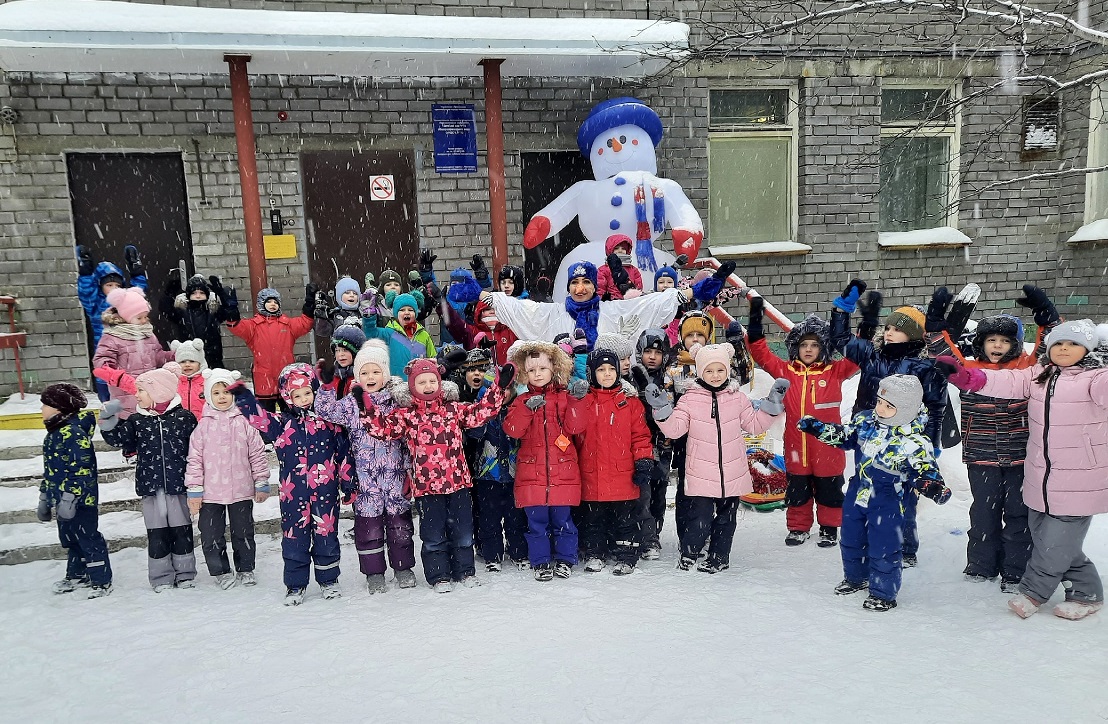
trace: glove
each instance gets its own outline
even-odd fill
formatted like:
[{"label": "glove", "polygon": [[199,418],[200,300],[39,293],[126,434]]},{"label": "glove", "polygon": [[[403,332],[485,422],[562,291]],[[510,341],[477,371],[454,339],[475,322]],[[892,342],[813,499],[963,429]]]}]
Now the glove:
[{"label": "glove", "polygon": [[712,277],[725,284],[728,279],[734,272],[737,266],[736,262],[732,261],[727,261],[718,268],[713,275]]},{"label": "glove", "polygon": [[515,377],[516,370],[514,365],[509,362],[502,366],[498,372],[497,381],[498,388],[507,389],[512,383]]},{"label": "glove", "polygon": [[619,256],[613,253],[606,257],[606,261],[611,273],[613,283],[618,287],[625,284],[630,284],[630,279],[628,273],[624,267],[622,261]]},{"label": "glove", "polygon": [[650,382],[645,370],[641,367],[637,365],[633,365],[631,369],[631,374],[633,383],[641,395],[650,384]]},{"label": "glove", "polygon": [[408,276],[409,289],[418,289],[420,288],[425,284],[419,270],[410,270]]},{"label": "glove", "polygon": [[[321,294],[317,294],[314,303],[314,318],[326,321],[330,319],[330,310],[335,306],[329,302],[325,295]],[[307,306],[307,300],[304,305]]]},{"label": "glove", "polygon": [[227,291],[225,302],[225,308],[227,315],[228,321],[234,323],[241,320],[241,316],[238,304],[237,293],[235,287],[230,287]]},{"label": "glove", "polygon": [[985,373],[978,369],[969,369],[962,365],[955,357],[944,355],[936,358],[934,365],[936,369],[947,377],[947,382],[964,391],[975,392],[983,387],[987,379]]},{"label": "glove", "polygon": [[759,409],[762,411],[774,416],[780,415],[784,410],[783,399],[791,384],[790,380],[783,378],[777,378],[774,382],[769,394],[762,401]]},{"label": "glove", "polygon": [[938,504],[942,505],[949,501],[953,491],[940,480],[928,480],[920,489],[920,493],[926,497],[931,499]]},{"label": "glove", "polygon": [[644,391],[644,397],[652,412],[653,418],[656,422],[662,422],[673,414],[673,408],[668,395],[655,384],[652,383],[647,385]]},{"label": "glove", "polygon": [[763,323],[764,300],[760,297],[755,297],[750,300],[750,306],[749,319],[747,327],[747,339],[751,344],[765,338]]},{"label": "glove", "polygon": [[881,293],[875,290],[868,292],[865,303],[858,306],[862,315],[862,321],[859,327],[859,336],[867,339],[872,338],[873,335],[880,326],[880,315],[883,299]]},{"label": "glove", "polygon": [[571,344],[571,348],[574,355],[587,353],[588,349],[588,343],[585,331],[579,328],[575,328]]},{"label": "glove", "polygon": [[77,251],[78,269],[80,276],[91,276],[95,271],[95,264],[87,247],[83,245],[76,246]]},{"label": "glove", "polygon": [[496,346],[496,339],[484,333],[479,333],[477,337],[475,337],[476,345],[482,349],[494,349]]},{"label": "glove", "polygon": [[117,400],[109,400],[103,407],[100,412],[99,419],[101,430],[111,431],[119,422],[119,414],[122,409],[121,403]]},{"label": "glove", "polygon": [[848,313],[853,313],[860,297],[867,287],[866,283],[860,279],[852,279],[841,295],[833,301],[833,305],[837,308]]},{"label": "glove", "polygon": [[364,288],[368,289],[376,287],[375,280],[375,275],[371,272],[366,272],[364,279]]},{"label": "glove", "polygon": [[736,268],[736,264],[732,260],[721,265],[712,276],[702,280],[693,286],[693,297],[697,300],[703,302],[709,302],[713,301],[723,288],[726,280]]},{"label": "glove", "polygon": [[73,519],[76,514],[77,502],[73,493],[69,492],[64,492],[57,506],[57,516],[60,521],[68,521]]},{"label": "glove", "polygon": [[474,277],[480,284],[482,288],[489,286],[490,280],[489,271],[484,262],[480,254],[474,254],[470,263],[470,266],[474,273]]},{"label": "glove", "polygon": [[638,487],[643,488],[650,484],[655,465],[655,461],[651,458],[643,458],[635,461],[635,466],[632,480]]},{"label": "glove", "polygon": [[367,412],[366,397],[364,390],[359,384],[355,384],[350,389],[349,394],[353,395],[358,407],[361,416],[365,416]]},{"label": "glove", "polygon": [[577,400],[582,400],[587,394],[589,386],[585,381],[578,379],[571,379],[567,384],[567,391],[570,396]]},{"label": "glove", "polygon": [[805,433],[816,435],[822,430],[823,422],[812,416],[804,416],[797,422],[797,429]]},{"label": "glove", "polygon": [[545,397],[541,394],[535,394],[525,401],[525,405],[529,410],[534,411],[545,405]]},{"label": "glove", "polygon": [[36,513],[38,520],[42,522],[50,522],[52,519],[52,508],[50,500],[46,492],[42,490],[39,497]]},{"label": "glove", "polygon": [[936,288],[932,295],[931,300],[927,308],[925,330],[929,333],[938,333],[946,330],[948,325],[945,318],[948,306],[953,299],[951,292],[944,286]]},{"label": "glove", "polygon": [[335,378],[335,364],[325,359],[318,359],[316,366],[316,372],[322,387],[327,388],[333,385]]},{"label": "glove", "polygon": [[124,247],[125,265],[130,279],[132,279],[137,276],[145,276],[145,270],[138,251],[136,247],[132,245],[128,245]]},{"label": "glove", "polygon": [[377,316],[377,305],[378,293],[376,289],[369,288],[360,296],[360,300],[358,306],[360,316],[364,318],[372,318]]},{"label": "glove", "polygon": [[305,287],[305,299],[302,308],[302,315],[312,317],[316,306],[316,300],[319,290],[318,286],[313,283],[308,283]]},{"label": "glove", "polygon": [[736,347],[743,345],[744,341],[746,335],[740,322],[734,320],[727,325],[725,336],[726,341]]},{"label": "glove", "polygon": [[208,279],[210,289],[215,296],[222,300],[225,298],[226,292],[224,287],[219,277],[215,275],[211,275]]},{"label": "glove", "polygon": [[346,492],[342,494],[341,504],[345,506],[351,506],[355,500],[357,495],[356,491],[352,490]]},{"label": "glove", "polygon": [[689,262],[689,258],[687,254],[679,254],[675,259],[671,265],[675,269],[680,269],[685,266]]},{"label": "glove", "polygon": [[227,387],[227,391],[231,393],[233,397],[237,399],[244,396],[248,391],[246,385],[240,380],[234,382]]},{"label": "glove", "polygon": [[1024,296],[1016,300],[1019,305],[1033,310],[1034,321],[1038,326],[1043,327],[1058,322],[1060,318],[1055,307],[1043,290],[1032,284],[1026,284],[1022,287]]},{"label": "glove", "polygon": [[431,250],[427,249],[421,250],[418,267],[420,272],[432,272],[434,262],[437,258],[437,255],[434,255]]}]

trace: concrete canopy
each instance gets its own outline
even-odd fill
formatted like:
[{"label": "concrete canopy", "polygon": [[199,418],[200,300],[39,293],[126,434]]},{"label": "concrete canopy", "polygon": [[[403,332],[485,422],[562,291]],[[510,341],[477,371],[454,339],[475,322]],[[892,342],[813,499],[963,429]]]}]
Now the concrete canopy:
[{"label": "concrete canopy", "polygon": [[0,5],[0,68],[9,71],[68,72],[153,72],[195,74],[226,74],[225,54],[249,55],[251,74],[276,74],[394,77],[421,76],[480,76],[482,59],[502,59],[501,72],[504,76],[555,77],[644,77],[657,72],[687,52],[689,27],[679,22],[611,19],[550,19],[439,17],[359,13],[282,11],[168,6],[104,0],[18,0]]}]

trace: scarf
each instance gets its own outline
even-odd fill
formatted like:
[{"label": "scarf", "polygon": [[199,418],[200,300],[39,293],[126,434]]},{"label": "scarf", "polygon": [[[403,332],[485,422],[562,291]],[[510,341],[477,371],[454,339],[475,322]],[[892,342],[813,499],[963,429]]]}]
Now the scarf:
[{"label": "scarf", "polygon": [[103,331],[106,334],[130,341],[138,341],[153,336],[154,333],[152,324],[138,324],[122,323],[105,327]]},{"label": "scarf", "polygon": [[590,351],[596,341],[598,333],[597,329],[599,321],[599,309],[600,297],[595,295],[589,301],[578,303],[572,297],[567,295],[564,301],[565,311],[575,319],[575,328],[582,329],[585,333]]},{"label": "scarf", "polygon": [[69,421],[75,417],[76,413],[59,412],[59,413],[44,421],[44,426],[49,433],[57,430],[66,425]]},{"label": "scarf", "polygon": [[406,335],[409,340],[413,340],[419,329],[419,324],[417,319],[409,324],[402,325],[404,331]]},{"label": "scarf", "polygon": [[637,260],[637,265],[641,270],[655,272],[658,268],[652,244],[652,230],[659,234],[664,231],[665,221],[665,208],[663,191],[651,185],[650,192],[653,204],[653,220],[648,220],[646,210],[646,191],[645,184],[640,184],[635,190],[634,195],[636,219],[636,236],[635,253]]}]

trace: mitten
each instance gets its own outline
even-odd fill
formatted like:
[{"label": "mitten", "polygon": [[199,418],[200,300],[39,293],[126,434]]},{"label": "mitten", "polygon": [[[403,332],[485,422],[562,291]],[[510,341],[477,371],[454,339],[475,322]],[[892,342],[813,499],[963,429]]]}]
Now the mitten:
[{"label": "mitten", "polygon": [[668,395],[654,383],[647,385],[644,391],[645,400],[652,410],[653,419],[657,422],[663,421],[672,415],[673,408]]},{"label": "mitten", "polygon": [[920,489],[920,493],[940,505],[945,504],[950,498],[953,492],[941,480],[929,479],[924,482]]},{"label": "mitten", "polygon": [[647,387],[650,383],[648,376],[644,368],[638,365],[633,365],[631,369],[631,375],[633,383],[640,394],[644,392]]},{"label": "mitten", "polygon": [[483,333],[479,333],[479,338],[475,337],[476,346],[477,346],[483,349],[492,349],[496,347],[496,339]]},{"label": "mitten", "polygon": [[854,312],[861,293],[865,291],[867,286],[865,282],[860,279],[852,279],[841,295],[833,301],[833,305],[837,308],[848,313]]},{"label": "mitten", "polygon": [[318,288],[314,283],[308,283],[305,287],[305,299],[302,308],[302,315],[312,317],[316,307]]},{"label": "mitten", "polygon": [[325,294],[317,294],[314,301],[314,318],[321,320],[329,320],[331,309],[334,308],[333,299],[329,300]]},{"label": "mitten", "polygon": [[685,266],[689,262],[689,258],[687,254],[681,254],[676,257],[671,265],[675,269],[680,269]]},{"label": "mitten", "polygon": [[122,409],[121,403],[117,400],[109,400],[102,408],[99,415],[99,422],[101,430],[110,431],[119,423],[119,414]]},{"label": "mitten", "polygon": [[573,336],[571,346],[572,351],[574,355],[587,353],[588,349],[588,343],[585,331],[579,328],[575,328]]},{"label": "mitten", "polygon": [[228,321],[235,323],[241,321],[241,316],[238,304],[237,293],[235,287],[230,287],[227,291],[225,302],[225,308],[227,315]]},{"label": "mitten", "polygon": [[317,376],[323,388],[333,388],[335,380],[335,364],[328,360],[322,358],[317,361],[316,370]]},{"label": "mitten", "polygon": [[567,384],[567,391],[569,395],[575,399],[580,400],[586,396],[588,391],[588,385],[585,381],[578,379],[571,379]]},{"label": "mitten", "polygon": [[498,372],[497,381],[497,385],[502,389],[508,388],[512,383],[515,377],[516,370],[514,365],[509,362],[502,366]]},{"label": "mitten", "polygon": [[613,253],[606,257],[606,262],[611,273],[612,281],[622,293],[626,291],[625,285],[630,286],[630,277],[619,256]]},{"label": "mitten", "polygon": [[750,306],[749,319],[747,327],[747,338],[751,344],[765,338],[763,323],[764,305],[764,300],[760,297],[755,297],[750,300]]},{"label": "mitten", "polygon": [[824,423],[813,416],[804,416],[797,422],[797,429],[802,432],[814,435],[818,435],[822,431]]},{"label": "mitten", "polygon": [[727,325],[725,336],[726,341],[736,347],[743,345],[746,336],[743,328],[740,322],[734,320]]},{"label": "mitten", "polygon": [[359,313],[361,317],[369,319],[373,318],[377,316],[377,304],[378,294],[375,289],[370,288],[361,294],[358,306]]},{"label": "mitten", "polygon": [[714,272],[713,277],[722,283],[726,283],[728,279],[734,272],[737,267],[736,262],[732,261],[725,262]]},{"label": "mitten", "polygon": [[77,245],[77,255],[79,276],[89,276],[93,274],[95,270],[95,264],[87,247],[83,245]]},{"label": "mitten", "polygon": [[76,514],[77,502],[73,493],[69,492],[64,492],[57,506],[57,516],[60,521],[68,521],[73,519]]},{"label": "mitten", "polygon": [[643,488],[650,484],[655,465],[655,461],[651,458],[643,458],[635,461],[635,466],[632,480],[638,487]]},{"label": "mitten", "polygon": [[482,288],[487,288],[491,287],[491,283],[489,271],[484,262],[480,254],[474,254],[471,261],[470,266],[473,271],[474,277],[479,283]]},{"label": "mitten", "polygon": [[41,491],[39,498],[36,513],[38,520],[42,522],[50,522],[52,519],[52,507],[49,497],[45,491]]},{"label": "mitten", "polygon": [[1056,323],[1060,320],[1056,309],[1045,292],[1033,284],[1024,284],[1023,288],[1024,296],[1016,300],[1018,304],[1032,310],[1035,323],[1041,327]]},{"label": "mitten", "polygon": [[248,391],[248,389],[244,383],[240,380],[234,382],[227,387],[227,391],[231,393],[236,399],[245,395]]},{"label": "mitten", "polygon": [[409,289],[418,289],[420,288],[425,284],[419,270],[410,270],[408,276]]},{"label": "mitten", "polygon": [[364,277],[364,288],[368,289],[376,286],[375,281],[375,275],[371,272],[367,272]]},{"label": "mitten", "polygon": [[983,370],[966,368],[955,357],[944,355],[936,358],[934,365],[936,369],[947,376],[947,382],[964,391],[975,392],[984,387],[987,378]]},{"label": "mitten", "polygon": [[171,299],[175,299],[180,294],[184,292],[180,279],[179,270],[175,268],[176,269],[171,270],[164,291],[165,295]]},{"label": "mitten", "polygon": [[545,397],[541,394],[535,394],[525,401],[525,405],[529,410],[534,411],[545,405]]},{"label": "mitten", "polygon": [[124,255],[126,268],[128,273],[128,277],[132,279],[138,276],[145,276],[145,270],[138,251],[136,247],[132,245],[128,245],[124,247]]},{"label": "mitten", "polygon": [[783,399],[791,384],[790,380],[783,378],[777,378],[774,382],[768,395],[763,399],[759,408],[762,411],[774,416],[780,415],[784,410]]},{"label": "mitten", "polygon": [[858,305],[862,315],[862,320],[859,326],[859,336],[869,340],[880,326],[880,316],[883,299],[881,293],[875,290],[871,290],[867,294],[865,303]]},{"label": "mitten", "polygon": [[423,249],[420,254],[418,270],[421,272],[432,272],[433,270],[434,261],[437,260],[437,255],[434,255],[430,249]]},{"label": "mitten", "polygon": [[224,296],[224,287],[219,277],[215,275],[210,275],[208,279],[210,288],[215,295],[221,298]]},{"label": "mitten", "polygon": [[936,288],[932,295],[931,300],[927,308],[925,330],[929,333],[938,333],[947,330],[946,312],[953,296],[945,286]]}]

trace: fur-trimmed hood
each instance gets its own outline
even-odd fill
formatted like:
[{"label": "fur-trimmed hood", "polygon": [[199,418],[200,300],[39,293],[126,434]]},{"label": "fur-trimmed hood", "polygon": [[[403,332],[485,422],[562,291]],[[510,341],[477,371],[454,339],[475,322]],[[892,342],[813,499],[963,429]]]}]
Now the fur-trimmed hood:
[{"label": "fur-trimmed hood", "polygon": [[569,356],[558,346],[552,343],[540,341],[526,341],[520,340],[511,345],[508,351],[508,357],[516,369],[516,381],[526,385],[525,361],[531,353],[540,353],[548,355],[552,361],[554,369],[553,382],[564,387],[568,382],[573,372],[573,363]]},{"label": "fur-trimmed hood", "polygon": [[[413,398],[406,380],[398,376],[391,376],[387,388],[398,407],[413,407]],[[460,396],[458,385],[454,382],[445,379],[441,380],[442,400],[446,402],[455,402],[459,400]]]},{"label": "fur-trimmed hood", "polygon": [[816,314],[810,314],[803,320],[795,325],[786,336],[785,340],[789,361],[798,360],[799,344],[805,337],[814,336],[821,347],[820,357],[816,361],[825,363],[830,361],[830,326],[828,322]]}]

